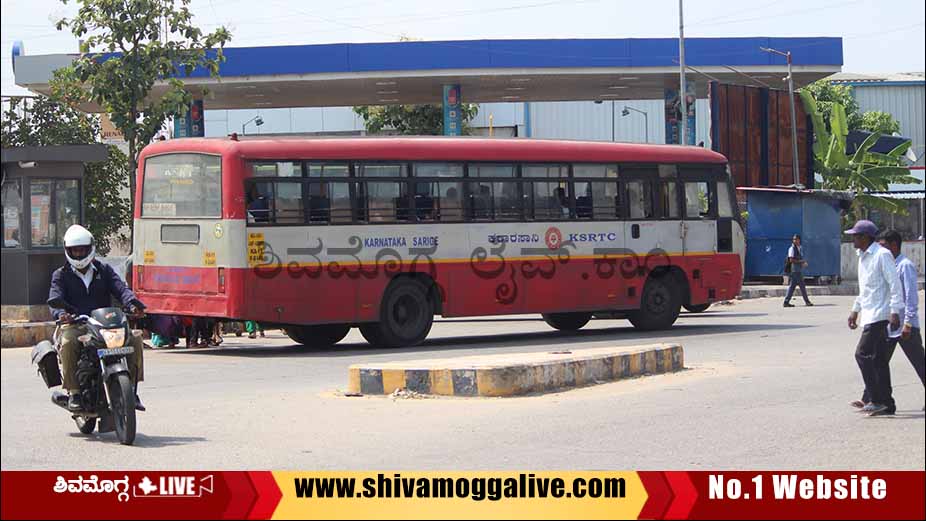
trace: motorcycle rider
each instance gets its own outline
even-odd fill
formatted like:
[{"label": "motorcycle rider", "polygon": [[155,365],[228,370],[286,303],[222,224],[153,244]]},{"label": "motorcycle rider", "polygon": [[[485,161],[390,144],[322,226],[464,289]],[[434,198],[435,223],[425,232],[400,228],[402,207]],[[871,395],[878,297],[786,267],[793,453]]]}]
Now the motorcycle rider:
[{"label": "motorcycle rider", "polygon": [[[113,295],[133,313],[140,313],[145,307],[111,267],[95,259],[95,250],[92,234],[81,225],[71,225],[64,235],[64,246],[67,263],[53,273],[49,293],[49,301],[56,298],[62,299],[73,307],[77,315],[88,315],[95,309],[110,306]],[[84,325],[72,323],[75,317],[64,309],[51,308],[52,315],[63,323],[61,330],[59,351],[63,368],[63,386],[69,394],[68,409],[73,412],[81,411],[82,407],[76,375],[81,344],[78,337],[89,332]],[[137,386],[143,379],[143,343],[140,335],[130,334],[130,343],[135,353],[126,357],[135,383],[136,409],[143,412],[145,408],[138,397]]]}]

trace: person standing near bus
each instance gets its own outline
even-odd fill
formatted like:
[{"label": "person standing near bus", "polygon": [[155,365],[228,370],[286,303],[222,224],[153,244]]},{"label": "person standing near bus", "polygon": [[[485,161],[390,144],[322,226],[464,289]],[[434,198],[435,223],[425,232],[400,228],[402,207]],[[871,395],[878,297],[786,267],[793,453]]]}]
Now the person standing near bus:
[{"label": "person standing near bus", "polygon": [[[890,335],[889,341],[888,361],[891,358],[898,342],[923,384],[926,385],[926,352],[921,334],[918,313],[917,278],[917,269],[911,260],[901,253],[902,236],[896,231],[890,230],[883,233],[879,238],[880,245],[890,251],[894,258],[903,298],[903,327],[898,336]],[[862,399],[851,402],[852,406],[861,409],[871,402],[870,393],[867,388],[862,395]]]},{"label": "person standing near bus", "polygon": [[792,238],[792,244],[789,250],[787,263],[790,268],[789,283],[789,288],[785,297],[783,307],[795,307],[790,302],[796,286],[799,286],[806,306],[813,306],[808,297],[802,272],[804,267],[808,265],[808,263],[803,256],[803,250],[801,242],[801,235],[795,234]]},{"label": "person standing near bus", "polygon": [[848,327],[853,330],[858,328],[860,322],[863,329],[855,354],[866,388],[872,401],[861,409],[870,416],[893,415],[897,409],[892,396],[888,326],[896,330],[900,324],[899,314],[903,308],[900,283],[893,256],[889,250],[879,245],[875,239],[878,233],[877,227],[869,220],[861,220],[844,233],[852,236],[854,245],[858,250],[858,276],[859,292],[848,318]]}]

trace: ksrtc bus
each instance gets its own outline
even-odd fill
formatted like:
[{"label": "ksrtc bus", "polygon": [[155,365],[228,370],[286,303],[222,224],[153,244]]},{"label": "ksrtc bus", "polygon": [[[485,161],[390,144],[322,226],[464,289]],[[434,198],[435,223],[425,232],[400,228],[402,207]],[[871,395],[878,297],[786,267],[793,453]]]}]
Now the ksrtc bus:
[{"label": "ksrtc bus", "polygon": [[699,147],[523,139],[373,137],[365,138],[240,139],[234,135],[220,139],[177,139],[150,144],[140,155],[134,223],[135,230],[134,287],[153,313],[252,320],[277,325],[299,343],[316,346],[334,345],[354,326],[373,344],[387,346],[415,345],[427,336],[435,315],[450,317],[539,313],[553,329],[577,330],[595,314],[628,318],[637,329],[668,329],[684,307],[694,312],[738,294],[743,275],[744,234],[724,156]]}]

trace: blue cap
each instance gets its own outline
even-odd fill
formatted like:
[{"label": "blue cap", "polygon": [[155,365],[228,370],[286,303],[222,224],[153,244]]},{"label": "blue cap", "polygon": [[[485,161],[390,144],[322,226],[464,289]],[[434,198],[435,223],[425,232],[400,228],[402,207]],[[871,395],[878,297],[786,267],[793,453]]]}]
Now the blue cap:
[{"label": "blue cap", "polygon": [[867,235],[873,238],[877,236],[878,232],[878,229],[874,223],[868,220],[858,220],[851,229],[845,231],[844,234],[854,235],[858,234]]}]

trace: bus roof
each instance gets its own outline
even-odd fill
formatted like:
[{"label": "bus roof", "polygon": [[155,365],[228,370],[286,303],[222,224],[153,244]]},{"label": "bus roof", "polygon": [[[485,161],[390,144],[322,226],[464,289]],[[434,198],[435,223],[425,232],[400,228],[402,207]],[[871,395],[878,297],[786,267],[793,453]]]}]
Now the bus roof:
[{"label": "bus roof", "polygon": [[146,147],[141,156],[178,152],[197,152],[235,155],[247,159],[291,160],[302,159],[339,160],[495,161],[542,162],[612,162],[724,164],[727,160],[723,155],[705,148],[688,146],[517,138],[445,137],[419,136],[377,137],[300,137],[276,138],[187,138],[156,142]]}]

